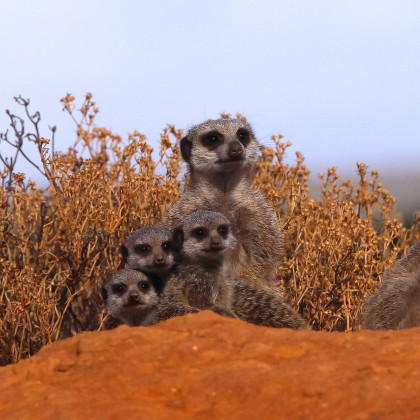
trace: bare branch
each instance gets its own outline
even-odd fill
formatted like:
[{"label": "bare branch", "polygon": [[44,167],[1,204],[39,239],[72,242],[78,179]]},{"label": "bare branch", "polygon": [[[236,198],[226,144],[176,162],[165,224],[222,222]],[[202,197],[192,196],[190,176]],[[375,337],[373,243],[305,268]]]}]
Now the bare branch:
[{"label": "bare branch", "polygon": [[28,157],[22,149],[19,149],[20,154],[33,166],[43,175],[46,176],[46,173],[34,162]]},{"label": "bare branch", "polygon": [[51,148],[52,156],[55,156],[55,140],[56,126],[48,126],[52,134],[51,137]]}]

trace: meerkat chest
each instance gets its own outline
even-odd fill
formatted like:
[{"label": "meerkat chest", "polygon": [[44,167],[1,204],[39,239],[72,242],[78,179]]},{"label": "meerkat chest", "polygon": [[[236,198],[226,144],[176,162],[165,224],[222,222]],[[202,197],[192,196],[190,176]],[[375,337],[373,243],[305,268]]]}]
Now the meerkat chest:
[{"label": "meerkat chest", "polygon": [[151,306],[147,308],[126,308],[122,309],[118,315],[120,320],[126,324],[130,326],[149,325],[149,319],[156,308]]},{"label": "meerkat chest", "polygon": [[213,307],[223,293],[223,286],[218,275],[202,272],[195,274],[192,278],[188,279],[185,284],[184,293],[187,299],[189,305],[199,309],[209,309]]},{"label": "meerkat chest", "polygon": [[227,197],[230,201],[238,203],[243,203],[244,205],[251,204],[250,195],[251,191],[247,188],[236,188],[229,194],[227,194]]}]

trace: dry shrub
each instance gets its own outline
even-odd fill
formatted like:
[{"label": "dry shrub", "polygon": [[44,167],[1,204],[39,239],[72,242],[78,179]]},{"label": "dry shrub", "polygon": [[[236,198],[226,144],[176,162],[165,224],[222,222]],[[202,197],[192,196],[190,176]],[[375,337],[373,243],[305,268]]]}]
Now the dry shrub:
[{"label": "dry shrub", "polygon": [[300,153],[296,152],[296,166],[284,165],[285,152],[291,143],[281,144],[281,136],[273,137],[276,149],[263,148],[255,180],[266,192],[282,223],[287,245],[288,258],[280,264],[280,285],[293,304],[308,320],[313,329],[331,331],[350,331],[359,330],[361,326],[361,314],[365,299],[376,290],[382,274],[408,246],[416,238],[415,223],[411,229],[406,229],[397,216],[394,208],[395,200],[378,181],[379,175],[376,171],[367,172],[366,164],[358,163],[359,184],[355,185],[348,179],[341,183],[335,168],[329,169],[327,175],[320,175],[322,182],[322,197],[318,200],[309,197],[309,172]]},{"label": "dry shrub", "polygon": [[21,98],[16,99],[24,108],[33,127],[33,133],[25,133],[22,119],[9,113],[14,139],[8,139],[8,133],[3,133],[1,139],[15,146],[17,153],[24,153],[23,145],[30,141],[34,142],[41,156],[42,166],[40,170],[50,183],[47,189],[37,189],[33,182],[27,182],[24,175],[13,172],[15,160],[2,158],[5,168],[1,173],[0,204],[0,269],[1,273],[0,306],[0,364],[14,362],[37,351],[42,345],[84,330],[97,330],[103,321],[104,313],[99,289],[114,273],[120,265],[119,247],[134,229],[158,222],[170,204],[179,194],[180,160],[177,145],[182,133],[170,125],[162,134],[159,161],[154,163],[151,149],[144,136],[136,132],[129,136],[127,144],[110,130],[94,127],[94,118],[98,111],[89,93],[80,110],[80,119],[76,120],[73,97],[69,95],[62,100],[65,108],[77,125],[77,136],[74,146],[65,153],[54,153],[54,144],[39,135],[39,114],[30,115],[28,101]]},{"label": "dry shrub", "polygon": [[[155,162],[152,155],[152,149],[143,135],[135,131],[125,142],[110,130],[95,127],[94,122],[98,110],[88,93],[79,111],[74,110],[74,97],[68,95],[62,100],[64,107],[77,126],[77,139],[67,152],[55,152],[54,127],[48,141],[39,134],[40,113],[30,114],[28,99],[16,98],[33,128],[32,132],[25,132],[23,119],[7,111],[11,123],[13,139],[9,138],[7,132],[1,134],[0,140],[15,148],[15,155],[9,159],[0,154],[4,167],[1,173],[0,206],[0,364],[10,363],[32,354],[45,344],[83,331],[101,328],[106,317],[98,288],[121,266],[119,247],[133,230],[159,222],[169,206],[179,196],[182,179],[178,144],[183,132],[169,125],[162,133],[159,156]],[[359,164],[360,183],[340,182],[334,168],[323,179],[323,193],[320,201],[309,197],[308,181],[310,173],[301,154],[297,153],[296,165],[284,164],[285,153],[290,144],[281,143],[281,136],[276,136],[274,149],[263,147],[255,178],[255,186],[264,190],[276,211],[285,233],[288,255],[286,260],[279,262],[279,284],[294,305],[307,318],[314,329],[327,330],[356,330],[360,328],[359,316],[365,297],[374,291],[383,272],[418,234],[418,221],[408,230],[393,216],[394,199],[380,185],[377,172],[367,173],[365,165]],[[48,188],[41,189],[14,170],[18,155],[36,166],[49,182]],[[36,145],[42,164],[38,167],[24,151],[29,141]],[[379,211],[381,218],[380,230],[374,230],[374,220]]]}]

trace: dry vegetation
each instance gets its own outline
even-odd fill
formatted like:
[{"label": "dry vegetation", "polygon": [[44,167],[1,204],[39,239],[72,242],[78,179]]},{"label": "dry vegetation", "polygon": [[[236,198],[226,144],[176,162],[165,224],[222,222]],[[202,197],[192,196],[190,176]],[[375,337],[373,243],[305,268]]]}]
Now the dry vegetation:
[{"label": "dry vegetation", "polygon": [[[54,146],[54,128],[46,140],[39,132],[40,113],[31,114],[28,101],[20,97],[16,99],[26,114],[25,120],[7,111],[12,129],[1,134],[0,142],[7,143],[15,147],[15,155],[8,159],[0,153],[4,167],[0,172],[0,364],[10,363],[32,354],[45,344],[83,331],[100,329],[106,317],[98,289],[120,266],[119,247],[131,231],[140,227],[158,223],[169,206],[178,196],[182,186],[181,162],[177,146],[183,132],[169,125],[162,133],[158,162],[153,161],[152,149],[143,135],[135,131],[125,143],[121,137],[106,129],[95,127],[94,120],[98,111],[89,93],[79,110],[75,111],[74,98],[70,95],[62,99],[64,107],[77,126],[77,137],[73,147],[66,152],[56,152]],[[394,198],[383,189],[375,171],[368,173],[364,164],[358,163],[360,183],[353,186],[348,180],[341,182],[333,167],[323,178],[323,194],[320,200],[310,199],[308,184],[310,174],[298,152],[295,165],[285,165],[284,158],[289,144],[281,143],[281,136],[273,137],[275,149],[263,148],[255,178],[255,186],[264,190],[276,211],[286,235],[288,255],[286,260],[279,262],[279,285],[299,311],[307,318],[314,330],[360,330],[360,314],[365,297],[375,290],[383,272],[418,234],[418,221],[409,230],[393,215]],[[50,186],[42,190],[15,170],[17,157],[30,161],[46,178]],[[31,141],[37,148],[42,164],[37,166],[27,154],[27,146]],[[380,217],[380,228],[375,230],[374,221]],[[24,123],[30,123],[31,129],[26,131]]]}]

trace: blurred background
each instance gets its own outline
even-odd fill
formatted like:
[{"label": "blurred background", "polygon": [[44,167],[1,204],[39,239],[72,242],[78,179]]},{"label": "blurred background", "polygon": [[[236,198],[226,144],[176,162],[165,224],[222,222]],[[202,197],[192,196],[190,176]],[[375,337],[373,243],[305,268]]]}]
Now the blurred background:
[{"label": "blurred background", "polygon": [[[0,2],[1,47],[0,84],[0,131],[4,132],[10,124],[5,109],[22,114],[22,110],[12,98],[20,94],[31,101],[31,111],[41,111],[43,135],[48,136],[48,126],[57,125],[56,150],[66,150],[75,140],[75,125],[63,110],[59,99],[68,92],[76,96],[76,103],[80,105],[86,93],[91,91],[100,111],[95,123],[124,136],[136,130],[146,135],[151,145],[157,145],[163,128],[168,124],[185,129],[208,118],[217,118],[220,112],[241,113],[251,122],[261,143],[270,147],[272,134],[281,134],[294,145],[288,151],[288,161],[294,162],[296,150],[302,152],[312,173],[313,195],[318,194],[317,174],[337,165],[340,176],[356,179],[356,162],[360,161],[379,171],[383,185],[397,197],[397,206],[407,222],[411,220],[415,210],[420,208],[420,2],[413,0],[330,1],[218,0],[206,1],[74,0],[70,2],[19,0]],[[39,175],[21,159],[18,168],[40,183]],[[0,143],[1,154],[8,155],[7,145]]]}]

